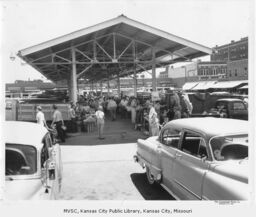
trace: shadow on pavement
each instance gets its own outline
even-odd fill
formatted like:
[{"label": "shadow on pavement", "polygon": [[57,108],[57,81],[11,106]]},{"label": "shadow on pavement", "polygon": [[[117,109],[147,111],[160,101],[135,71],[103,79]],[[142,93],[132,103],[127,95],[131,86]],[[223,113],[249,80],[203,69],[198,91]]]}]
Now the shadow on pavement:
[{"label": "shadow on pavement", "polygon": [[138,190],[145,200],[175,200],[175,198],[174,198],[159,185],[156,185],[152,186],[148,184],[146,176],[146,173],[134,173],[130,175],[131,179],[135,186]]}]

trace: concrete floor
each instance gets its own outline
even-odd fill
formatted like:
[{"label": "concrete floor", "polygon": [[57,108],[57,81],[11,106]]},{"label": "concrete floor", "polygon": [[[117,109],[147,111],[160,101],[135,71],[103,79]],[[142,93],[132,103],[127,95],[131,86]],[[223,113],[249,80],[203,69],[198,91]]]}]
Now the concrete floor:
[{"label": "concrete floor", "polygon": [[63,175],[62,189],[59,200],[173,200],[173,198],[164,190],[159,186],[155,187],[150,186],[147,182],[145,172],[139,165],[133,161],[133,156],[136,151],[136,143],[128,143],[123,144],[88,146],[62,146]]},{"label": "concrete floor", "polygon": [[107,120],[105,127],[105,140],[98,140],[96,130],[91,133],[78,133],[70,136],[65,143],[61,144],[63,167],[63,176],[62,191],[60,196],[60,200],[172,200],[173,198],[159,186],[154,188],[147,184],[145,172],[139,165],[133,161],[133,157],[136,152],[136,142],[138,138],[145,138],[144,134],[139,131],[135,131],[130,120],[118,120],[114,122]]},{"label": "concrete floor", "polygon": [[88,132],[83,132],[72,134],[68,134],[69,136],[66,141],[67,142],[60,144],[63,145],[83,145],[87,146],[94,145],[115,144],[126,143],[131,143],[136,142],[138,138],[142,138],[143,139],[148,137],[144,135],[143,131],[140,131],[134,130],[134,125],[132,124],[131,123],[130,119],[123,119],[117,118],[117,120],[116,121],[112,121],[107,118],[105,122],[104,131],[104,135],[105,139],[103,140],[99,140],[98,137],[97,131],[97,127],[94,128],[93,132],[87,133]]}]

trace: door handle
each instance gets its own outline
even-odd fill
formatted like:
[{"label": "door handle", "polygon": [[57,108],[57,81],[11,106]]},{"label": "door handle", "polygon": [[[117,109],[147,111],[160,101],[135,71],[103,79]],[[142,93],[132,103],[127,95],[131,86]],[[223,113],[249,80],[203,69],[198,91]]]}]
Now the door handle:
[{"label": "door handle", "polygon": [[180,158],[181,156],[182,158],[182,155],[177,153],[176,152],[175,156]]},{"label": "door handle", "polygon": [[161,147],[157,147],[156,150],[158,153],[161,153]]}]

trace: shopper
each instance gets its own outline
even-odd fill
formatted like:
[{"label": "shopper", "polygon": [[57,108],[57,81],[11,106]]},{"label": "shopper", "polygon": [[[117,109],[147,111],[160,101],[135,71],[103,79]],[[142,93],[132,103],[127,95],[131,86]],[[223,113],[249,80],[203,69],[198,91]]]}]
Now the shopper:
[{"label": "shopper", "polygon": [[160,112],[161,106],[159,101],[156,101],[154,107],[157,114],[158,119],[160,120]]},{"label": "shopper", "polygon": [[120,102],[119,105],[119,107],[121,118],[125,118],[126,114],[125,115],[126,111],[127,102],[125,98],[126,97],[123,97]]},{"label": "shopper", "polygon": [[36,117],[37,123],[47,128],[48,129],[49,129],[46,123],[44,113],[43,114],[41,106],[37,106],[36,109],[37,112]]},{"label": "shopper", "polygon": [[103,111],[103,107],[101,106],[99,106],[98,109],[95,114],[97,123],[98,133],[98,138],[100,139],[104,139],[103,134],[104,127],[104,123],[105,115]]},{"label": "shopper", "polygon": [[53,109],[54,111],[53,116],[53,120],[51,125],[53,126],[54,124],[56,127],[56,128],[58,135],[59,139],[63,142],[65,142],[65,132],[63,128],[64,128],[64,123],[61,112],[58,110],[56,105],[53,105]]},{"label": "shopper", "polygon": [[116,119],[116,113],[117,105],[113,98],[110,98],[108,102],[107,109],[109,110],[112,122],[113,121],[117,120]]},{"label": "shopper", "polygon": [[181,118],[181,108],[180,101],[179,97],[177,93],[173,91],[171,91],[170,97],[169,112],[169,116],[170,114],[169,118],[170,120],[179,119]]},{"label": "shopper", "polygon": [[130,105],[131,115],[131,120],[132,124],[134,124],[135,126],[136,120],[136,109],[137,103],[136,98],[133,98],[131,101]]},{"label": "shopper", "polygon": [[159,132],[159,119],[157,118],[157,114],[153,105],[153,103],[149,103],[149,109],[150,107],[149,116],[149,131],[151,132],[149,132],[151,136],[158,136]]},{"label": "shopper", "polygon": [[139,129],[141,130],[144,119],[143,121],[144,116],[143,118],[144,111],[143,113],[143,107],[140,100],[137,100],[136,113],[136,117],[135,130]]},{"label": "shopper", "polygon": [[186,105],[188,113],[188,117],[190,117],[192,113],[193,109],[193,106],[189,99],[188,95],[184,93],[182,93],[182,98],[184,101]]},{"label": "shopper", "polygon": [[77,128],[76,119],[75,107],[73,103],[72,104],[71,102],[70,107],[68,111],[68,115],[69,121],[70,131],[73,133],[77,132]]}]

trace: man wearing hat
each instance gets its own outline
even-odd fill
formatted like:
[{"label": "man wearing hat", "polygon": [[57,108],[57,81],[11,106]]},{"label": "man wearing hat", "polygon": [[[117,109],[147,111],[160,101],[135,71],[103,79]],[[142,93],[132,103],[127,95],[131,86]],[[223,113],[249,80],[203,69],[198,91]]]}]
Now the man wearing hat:
[{"label": "man wearing hat", "polygon": [[170,99],[168,107],[169,109],[169,119],[171,120],[176,119],[180,119],[181,117],[181,108],[180,101],[179,97],[177,93],[171,90],[170,93]]}]

